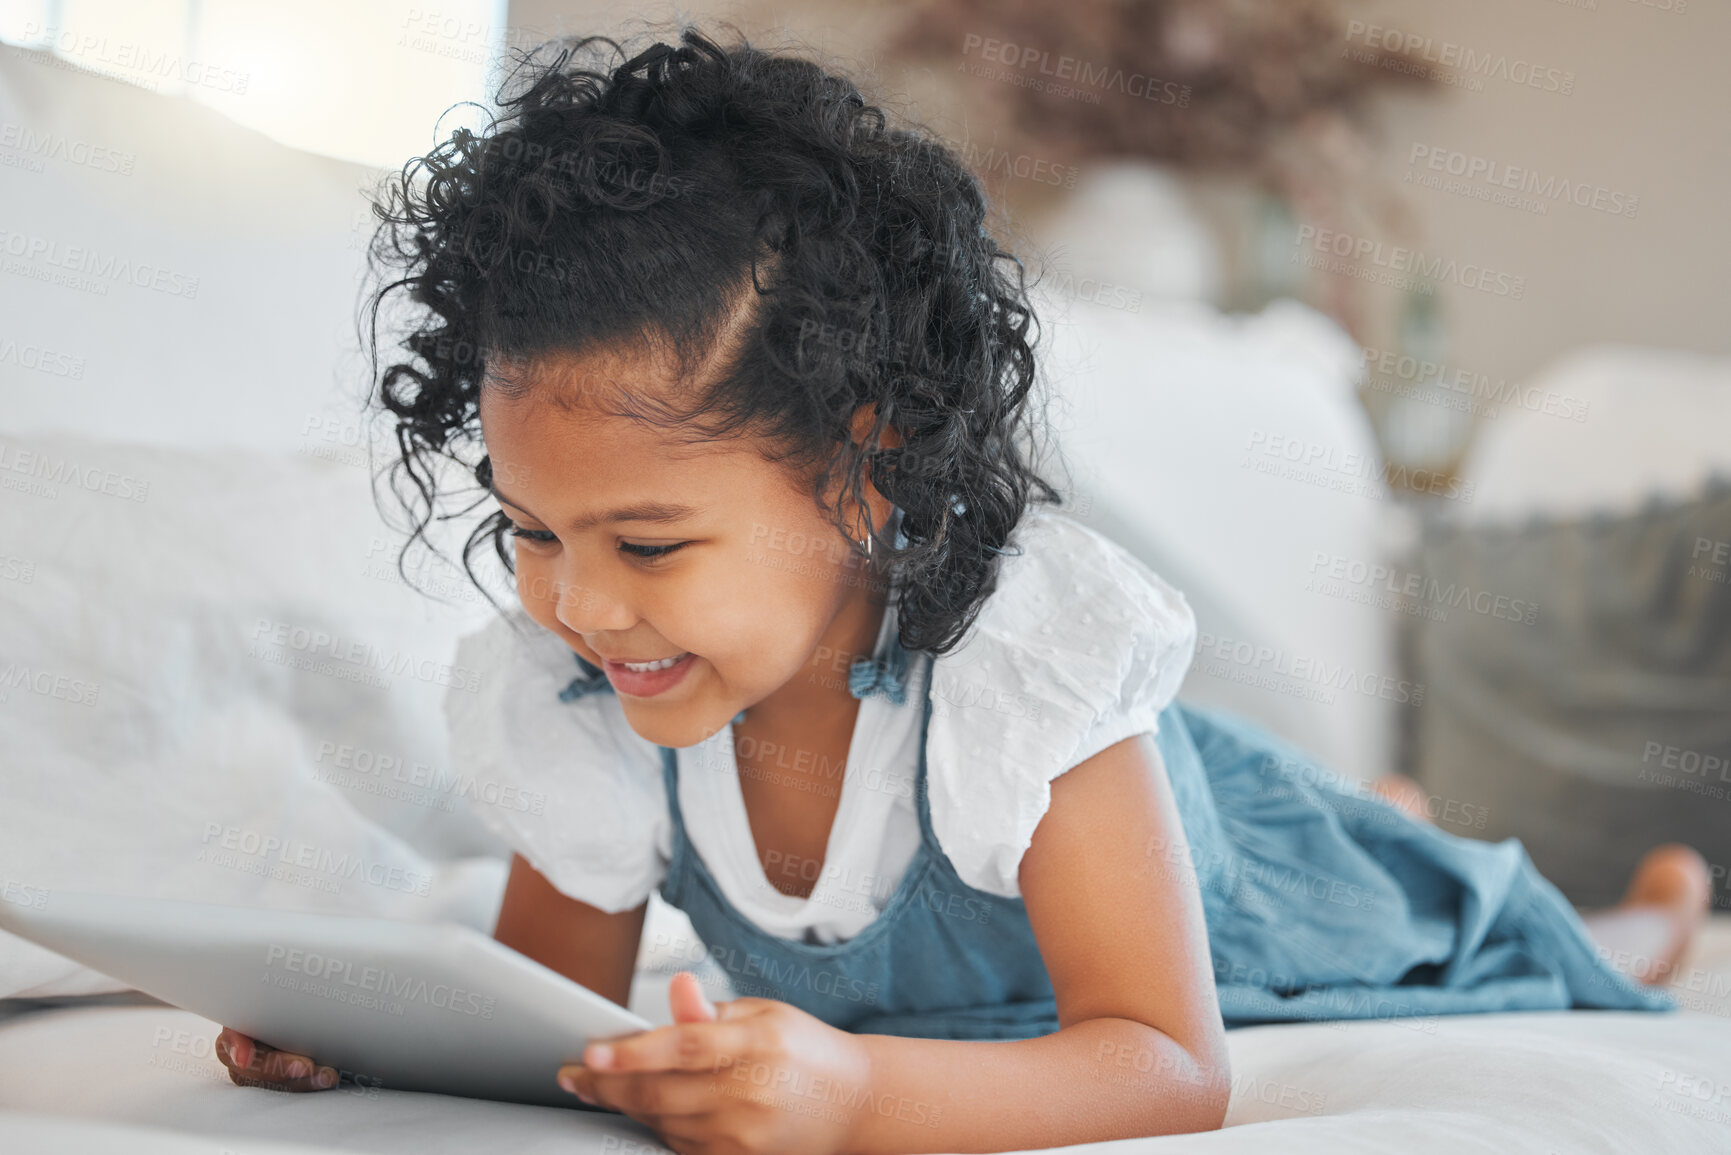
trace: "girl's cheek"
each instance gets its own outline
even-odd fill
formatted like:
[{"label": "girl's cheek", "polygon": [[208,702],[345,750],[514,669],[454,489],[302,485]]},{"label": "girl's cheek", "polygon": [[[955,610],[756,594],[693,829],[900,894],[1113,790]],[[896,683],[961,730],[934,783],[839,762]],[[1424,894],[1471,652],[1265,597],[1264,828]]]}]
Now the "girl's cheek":
[{"label": "girl's cheek", "polygon": [[515,551],[516,582],[520,600],[530,616],[541,624],[549,626],[557,620],[558,591],[548,566],[544,565],[542,559],[529,551],[519,547]]}]

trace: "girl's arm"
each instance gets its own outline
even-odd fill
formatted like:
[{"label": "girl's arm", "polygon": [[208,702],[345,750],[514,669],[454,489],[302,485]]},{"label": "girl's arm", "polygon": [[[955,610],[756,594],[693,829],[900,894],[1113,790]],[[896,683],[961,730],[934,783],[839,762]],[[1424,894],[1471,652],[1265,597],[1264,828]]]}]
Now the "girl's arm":
[{"label": "girl's arm", "polygon": [[1142,735],[1107,748],[1052,781],[1050,808],[1036,829],[1019,869],[1019,886],[1055,992],[1060,1031],[1031,1040],[974,1042],[861,1035],[870,1055],[873,1109],[859,1112],[851,1155],[1004,1151],[1219,1128],[1231,1094],[1228,1055],[1214,984],[1201,898],[1188,854],[1154,853],[1151,848],[1186,848],[1183,827],[1156,744]]},{"label": "girl's arm", "polygon": [[621,1005],[627,1007],[648,901],[631,910],[613,914],[561,893],[520,855],[514,854],[494,934],[495,940]]}]

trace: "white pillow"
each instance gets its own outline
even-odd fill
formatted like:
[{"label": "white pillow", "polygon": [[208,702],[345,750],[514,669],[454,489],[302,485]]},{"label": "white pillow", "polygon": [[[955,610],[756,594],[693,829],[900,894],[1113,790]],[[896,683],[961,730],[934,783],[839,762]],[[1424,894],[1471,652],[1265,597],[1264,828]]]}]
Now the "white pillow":
[{"label": "white pillow", "polygon": [[1072,511],[1135,554],[1184,594],[1197,614],[1200,644],[1179,700],[1229,709],[1263,723],[1340,773],[1367,780],[1392,770],[1398,713],[1422,702],[1425,690],[1402,675],[1395,651],[1396,620],[1388,612],[1351,600],[1325,578],[1337,567],[1353,573],[1382,562],[1405,522],[1384,488],[1375,439],[1350,387],[1357,351],[1333,323],[1293,302],[1278,302],[1258,317],[1228,316],[1203,303],[1148,300],[1138,313],[1056,301],[1039,314],[1051,340],[1044,351],[1055,397],[1054,420],[1078,490]]},{"label": "white pillow", "polygon": [[0,165],[0,247],[11,275],[0,277],[0,374],[8,430],[205,448],[224,445],[291,450],[318,442],[322,418],[352,407],[348,399],[367,375],[355,352],[355,321],[370,214],[362,192],[378,172],[283,146],[187,99],[166,97],[73,68],[42,54],[8,48],[0,72],[0,138],[37,166]]},{"label": "white pillow", "polygon": [[1263,723],[1346,775],[1369,780],[1392,769],[1398,717],[1426,692],[1402,676],[1394,647],[1398,621],[1385,610],[1357,603],[1318,577],[1379,565],[1412,530],[1383,485],[1379,449],[1355,389],[1363,355],[1339,325],[1297,302],[1280,299],[1257,315],[1225,315],[1205,300],[1218,282],[1219,258],[1206,229],[1187,208],[1173,178],[1154,165],[1122,162],[1089,176],[1041,234],[1055,258],[1035,305],[1045,339],[1038,352],[1054,398],[1052,414],[1077,490],[1073,512],[1128,548],[1184,594],[1197,614],[1200,647],[1179,699],[1229,709]]},{"label": "white pillow", "polygon": [[[395,551],[374,507],[366,469],[309,455],[156,449],[67,438],[0,435],[0,824],[0,882],[462,922],[490,932],[503,885],[505,850],[465,806],[510,803],[448,764],[442,706],[446,685],[476,676],[450,667],[456,638],[492,613],[473,592],[444,607],[403,586],[394,575]],[[59,957],[0,934],[0,996],[113,989]],[[427,571],[443,589],[464,590],[448,571]]]},{"label": "white pillow", "polygon": [[1671,349],[1607,345],[1579,350],[1546,367],[1528,381],[1496,394],[1510,399],[1481,428],[1461,472],[1476,483],[1479,499],[1455,512],[1474,523],[1514,523],[1536,515],[1559,519],[1584,515],[1630,513],[1655,500],[1692,499],[1710,477],[1731,472],[1731,358]]}]

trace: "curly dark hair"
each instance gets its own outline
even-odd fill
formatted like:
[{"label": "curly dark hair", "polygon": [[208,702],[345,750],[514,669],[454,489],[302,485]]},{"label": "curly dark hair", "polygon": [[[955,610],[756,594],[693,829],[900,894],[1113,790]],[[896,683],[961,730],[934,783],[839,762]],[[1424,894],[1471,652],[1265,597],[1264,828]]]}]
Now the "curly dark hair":
[{"label": "curly dark hair", "polygon": [[[1035,326],[1023,263],[997,245],[984,226],[988,203],[974,175],[926,129],[892,127],[852,82],[809,61],[740,45],[728,50],[687,26],[675,46],[658,42],[633,56],[607,36],[556,41],[520,56],[487,128],[462,131],[391,176],[376,199],[371,265],[376,284],[363,315],[377,386],[374,402],[396,418],[391,488],[413,523],[404,557],[442,513],[440,477],[456,465],[485,489],[493,478],[479,435],[481,386],[513,388],[515,369],[542,355],[632,347],[673,354],[684,373],[713,359],[721,371],[688,403],[617,395],[618,411],[698,440],[760,436],[768,459],[800,471],[844,535],[843,502],[862,500],[866,476],[902,512],[900,549],[873,527],[874,550],[894,564],[901,644],[938,654],[958,646],[996,582],[997,560],[1029,505],[1062,500],[1033,467],[1041,425],[1033,417]],[[402,291],[415,307],[399,360],[379,357],[380,316]],[[492,601],[470,563],[488,539],[508,572],[507,519],[495,510],[462,547],[463,569]],[[877,417],[869,437],[855,441],[849,423],[868,404]],[[903,438],[900,448],[872,448],[890,427]]]}]

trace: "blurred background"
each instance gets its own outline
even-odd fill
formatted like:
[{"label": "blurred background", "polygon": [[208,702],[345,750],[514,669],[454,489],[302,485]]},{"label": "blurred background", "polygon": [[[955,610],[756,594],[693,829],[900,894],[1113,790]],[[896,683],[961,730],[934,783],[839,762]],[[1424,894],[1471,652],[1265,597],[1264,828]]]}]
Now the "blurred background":
[{"label": "blurred background", "polygon": [[[520,804],[446,759],[441,714],[455,639],[491,613],[450,563],[426,551],[409,559],[411,590],[394,567],[400,536],[375,510],[369,486],[384,461],[354,328],[374,184],[460,126],[483,124],[509,54],[565,34],[672,40],[682,17],[715,36],[808,55],[853,76],[873,101],[938,133],[972,165],[994,205],[993,232],[1037,277],[1047,406],[1071,510],[1136,553],[1189,597],[1203,633],[1182,697],[1246,713],[1316,753],[1349,786],[1395,770],[1415,777],[1439,826],[1474,838],[1520,837],[1542,870],[1582,907],[1614,903],[1636,857],[1658,841],[1689,841],[1709,858],[1723,909],[1731,854],[1731,234],[1719,209],[1731,179],[1731,78],[1717,57],[1731,37],[1731,7],[1692,0],[1139,0],[614,4],[542,0],[400,4],[386,0],[0,0],[0,879],[460,920],[491,929],[507,854],[472,808]],[[0,994],[98,989],[103,979],[0,935]],[[291,864],[272,845],[395,865],[414,886],[385,886]]]}]

